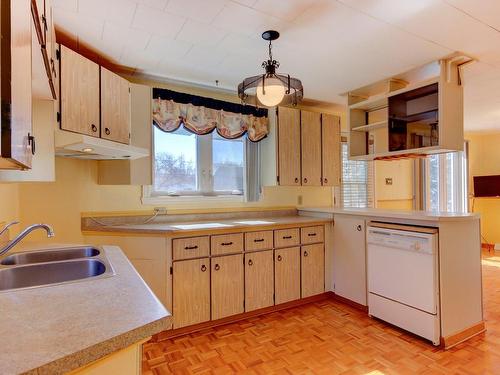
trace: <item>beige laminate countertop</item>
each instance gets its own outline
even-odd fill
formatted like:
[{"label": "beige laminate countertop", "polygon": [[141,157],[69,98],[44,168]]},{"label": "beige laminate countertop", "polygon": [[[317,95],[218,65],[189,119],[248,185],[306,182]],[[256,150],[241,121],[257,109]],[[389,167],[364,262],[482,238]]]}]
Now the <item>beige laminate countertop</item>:
[{"label": "beige laminate countertop", "polygon": [[306,216],[293,215],[295,216],[286,216],[255,218],[219,219],[197,221],[166,223],[132,224],[112,225],[98,225],[100,224],[82,226],[82,231],[87,232],[92,232],[96,231],[103,232],[119,232],[130,233],[157,234],[183,236],[206,231],[211,233],[216,232],[224,232],[247,231],[267,229],[273,229],[277,227],[285,227],[316,225],[332,222],[332,219]]},{"label": "beige laminate countertop", "polygon": [[62,374],[80,367],[149,337],[167,328],[170,320],[170,314],[159,301],[135,270],[119,248],[114,246],[104,246],[104,251],[116,274],[112,277],[74,282],[68,284],[0,292],[0,336],[1,340],[0,361],[0,374]]},{"label": "beige laminate countertop", "polygon": [[438,222],[449,221],[458,221],[479,219],[479,214],[469,213],[439,212],[432,211],[402,210],[392,210],[372,208],[346,208],[324,207],[303,207],[298,209],[300,214],[333,214],[352,215],[372,217],[383,218],[388,218],[409,220]]}]

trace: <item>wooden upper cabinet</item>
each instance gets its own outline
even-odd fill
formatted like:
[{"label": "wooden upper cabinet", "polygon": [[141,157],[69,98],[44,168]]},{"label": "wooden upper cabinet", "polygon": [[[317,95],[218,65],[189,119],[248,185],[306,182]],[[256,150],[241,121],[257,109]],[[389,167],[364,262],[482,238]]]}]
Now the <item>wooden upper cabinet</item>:
[{"label": "wooden upper cabinet", "polygon": [[322,172],[322,184],[325,186],[336,186],[340,185],[340,180],[341,166],[340,157],[341,149],[340,151],[341,138],[340,117],[329,114],[322,114]]},{"label": "wooden upper cabinet", "polygon": [[301,173],[300,132],[300,112],[298,109],[283,107],[278,107],[278,170],[279,184],[283,186],[296,186],[301,185]]},{"label": "wooden upper cabinet", "polygon": [[60,75],[61,81],[60,93],[61,109],[61,129],[97,137],[100,136],[99,80],[99,65],[93,62],[64,46],[61,46],[61,71]]},{"label": "wooden upper cabinet", "polygon": [[321,114],[319,113],[306,111],[301,111],[301,145],[302,185],[307,186],[321,186],[322,182],[321,167]]},{"label": "wooden upper cabinet", "polygon": [[130,107],[130,85],[129,81],[102,67],[101,68],[101,137],[105,139],[122,143],[129,144],[130,140],[131,112]]},{"label": "wooden upper cabinet", "polygon": [[244,312],[244,273],[243,254],[237,254],[211,258],[211,303],[212,321]]}]

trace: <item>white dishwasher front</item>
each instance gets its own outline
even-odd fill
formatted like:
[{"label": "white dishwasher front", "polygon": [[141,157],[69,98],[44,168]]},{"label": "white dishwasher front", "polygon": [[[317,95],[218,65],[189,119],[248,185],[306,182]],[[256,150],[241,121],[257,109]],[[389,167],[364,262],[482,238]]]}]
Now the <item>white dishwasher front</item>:
[{"label": "white dishwasher front", "polygon": [[435,344],[439,344],[438,289],[437,231],[425,228],[426,233],[421,233],[422,228],[398,226],[398,230],[369,225],[367,235],[368,306],[370,315],[374,316],[431,340]]}]

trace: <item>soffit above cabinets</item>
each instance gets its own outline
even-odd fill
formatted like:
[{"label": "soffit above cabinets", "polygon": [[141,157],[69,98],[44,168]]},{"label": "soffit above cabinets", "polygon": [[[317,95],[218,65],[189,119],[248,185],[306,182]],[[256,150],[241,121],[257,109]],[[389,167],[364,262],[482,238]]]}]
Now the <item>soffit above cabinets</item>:
[{"label": "soffit above cabinets", "polygon": [[215,87],[215,80],[219,80],[219,87],[234,90],[242,78],[256,73],[255,68],[266,58],[266,49],[259,35],[265,29],[278,29],[282,36],[273,48],[280,58],[282,73],[292,72],[303,80],[306,98],[330,102],[345,103],[345,98],[341,94],[400,73],[459,51],[476,58],[479,63],[465,75],[465,130],[488,130],[500,124],[500,111],[495,110],[500,99],[500,92],[486,87],[500,86],[500,3],[496,0],[430,0],[412,1],[390,0],[292,0],[286,1],[264,0],[98,0],[53,0],[56,26],[60,34],[76,42],[76,48],[90,48],[114,64],[125,67],[133,73],[141,73]]}]

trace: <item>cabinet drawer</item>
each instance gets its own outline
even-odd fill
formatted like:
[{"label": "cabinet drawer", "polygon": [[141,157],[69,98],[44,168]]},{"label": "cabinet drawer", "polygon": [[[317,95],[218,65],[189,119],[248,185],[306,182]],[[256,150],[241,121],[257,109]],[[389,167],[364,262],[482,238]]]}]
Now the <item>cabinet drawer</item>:
[{"label": "cabinet drawer", "polygon": [[301,243],[304,244],[315,243],[324,242],[324,227],[322,226],[314,226],[312,227],[307,227],[301,228]]},{"label": "cabinet drawer", "polygon": [[251,232],[245,233],[245,251],[263,250],[268,249],[273,249],[273,231],[260,231],[258,232]]},{"label": "cabinet drawer", "polygon": [[181,238],[173,240],[173,259],[176,260],[194,258],[209,256],[209,236],[203,236],[201,237]]},{"label": "cabinet drawer", "polygon": [[288,247],[295,246],[300,244],[300,237],[299,228],[294,228],[290,229],[274,230],[274,243],[276,248]]},{"label": "cabinet drawer", "polygon": [[243,252],[243,233],[234,233],[236,234],[219,235],[211,236],[211,255],[219,255]]}]

